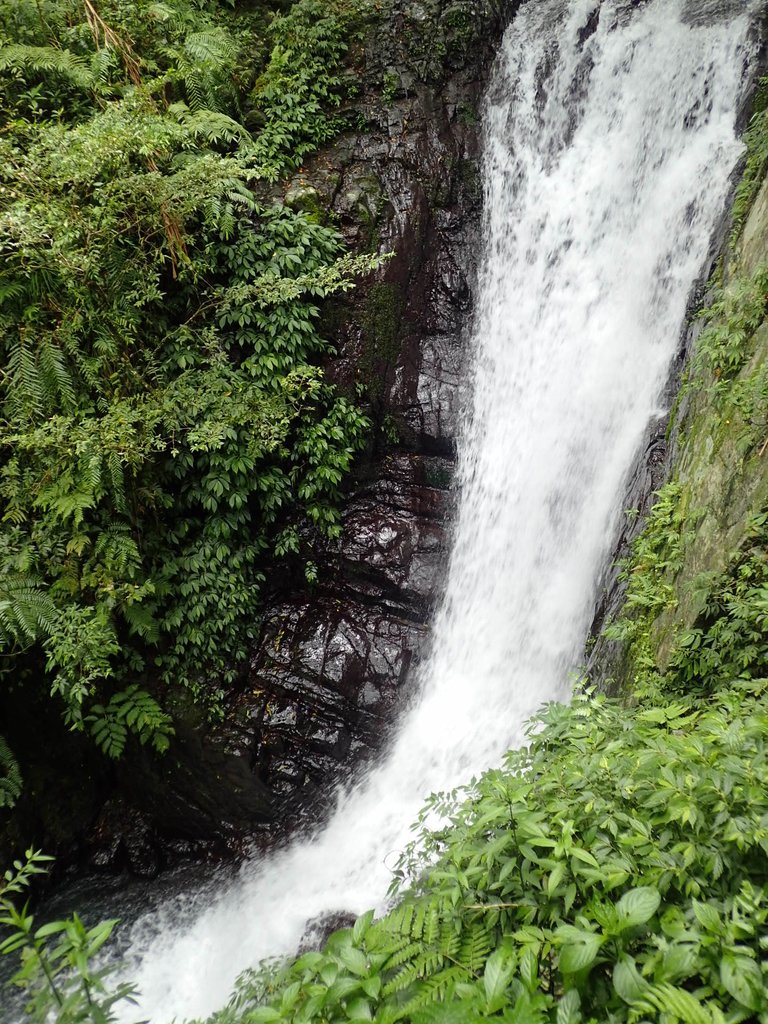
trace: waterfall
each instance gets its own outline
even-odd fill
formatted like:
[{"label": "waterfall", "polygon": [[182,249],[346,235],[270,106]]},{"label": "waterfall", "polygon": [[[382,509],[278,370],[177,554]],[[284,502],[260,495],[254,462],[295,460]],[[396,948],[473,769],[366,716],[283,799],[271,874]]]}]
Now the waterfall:
[{"label": "waterfall", "polygon": [[543,701],[566,699],[580,661],[600,570],[609,556],[628,470],[662,390],[678,341],[693,283],[703,267],[740,150],[733,126],[752,51],[750,23],[762,0],[527,0],[506,33],[485,104],[485,251],[478,287],[466,416],[460,449],[459,500],[446,593],[434,625],[433,652],[421,673],[419,702],[407,715],[386,757],[353,788],[341,793],[327,826],[268,857],[248,863],[225,891],[198,897],[195,912],[180,919],[173,903],[133,926],[127,974],[141,986],[140,1010],[125,1010],[126,1022],[145,1015],[153,1024],[207,1014],[225,1003],[237,974],[265,957],[295,951],[309,920],[329,911],[361,912],[384,902],[393,854],[407,842],[410,825],[430,791],[450,789],[499,761],[505,749],[523,740],[522,725]]}]

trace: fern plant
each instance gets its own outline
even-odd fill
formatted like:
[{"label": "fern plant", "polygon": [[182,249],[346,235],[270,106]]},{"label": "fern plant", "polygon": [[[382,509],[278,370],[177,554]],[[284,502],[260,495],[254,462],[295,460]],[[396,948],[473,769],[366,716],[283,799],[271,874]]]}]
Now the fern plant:
[{"label": "fern plant", "polygon": [[17,650],[26,648],[39,639],[49,635],[53,631],[56,620],[56,610],[49,594],[40,588],[39,581],[34,577],[23,574],[9,574],[0,581],[0,649],[7,656]]},{"label": "fern plant", "polygon": [[717,297],[702,314],[707,324],[697,343],[696,361],[698,370],[708,370],[720,382],[726,383],[732,381],[744,364],[749,354],[748,345],[764,318],[768,304],[768,269],[761,266],[750,279],[738,278],[719,293]]},{"label": "fern plant", "polygon": [[755,109],[744,138],[747,146],[747,157],[744,173],[737,189],[732,216],[733,220],[732,243],[736,241],[758,192],[768,166],[768,81],[764,78],[759,84],[756,96]]},{"label": "fern plant", "polygon": [[100,749],[111,758],[119,758],[124,750],[129,731],[136,735],[142,744],[149,742],[161,754],[168,749],[173,730],[168,717],[153,697],[133,683],[123,691],[113,694],[107,706],[95,704],[86,719],[93,737]]}]

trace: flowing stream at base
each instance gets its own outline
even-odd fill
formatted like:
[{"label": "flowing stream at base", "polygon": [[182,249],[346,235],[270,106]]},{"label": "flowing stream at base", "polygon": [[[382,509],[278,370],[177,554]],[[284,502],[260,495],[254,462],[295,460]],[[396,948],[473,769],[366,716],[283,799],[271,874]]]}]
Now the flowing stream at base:
[{"label": "flowing stream at base", "polygon": [[206,1015],[225,1004],[238,973],[263,958],[295,951],[310,920],[334,910],[359,913],[384,903],[393,856],[409,840],[409,827],[430,791],[451,789],[498,762],[507,748],[523,741],[523,723],[545,701],[567,699],[594,605],[597,577],[609,554],[629,465],[658,402],[678,341],[692,285],[701,271],[740,151],[733,126],[752,51],[750,24],[763,0],[527,0],[506,33],[485,106],[485,246],[472,347],[472,385],[460,449],[460,498],[445,596],[435,622],[432,653],[421,673],[419,702],[405,717],[386,757],[349,791],[340,793],[330,821],[314,835],[247,865],[223,892],[200,894],[183,915],[173,900],[133,926],[127,973],[141,988],[140,1010],[125,1010],[125,1021],[146,1017],[155,1023]]}]

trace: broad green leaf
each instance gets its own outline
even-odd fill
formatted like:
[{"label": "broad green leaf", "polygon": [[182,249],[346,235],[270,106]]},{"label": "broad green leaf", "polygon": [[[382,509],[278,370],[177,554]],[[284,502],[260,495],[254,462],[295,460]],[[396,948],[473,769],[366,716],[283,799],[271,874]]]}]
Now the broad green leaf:
[{"label": "broad green leaf", "polygon": [[246,1024],[274,1024],[283,1020],[282,1016],[276,1009],[269,1007],[261,1007],[254,1010],[249,1011],[245,1019]]},{"label": "broad green leaf", "polygon": [[339,970],[339,966],[336,962],[328,961],[320,967],[320,976],[325,984],[330,987],[335,981],[338,976]]},{"label": "broad green leaf", "polygon": [[567,870],[566,865],[562,862],[558,862],[553,869],[550,874],[547,881],[547,895],[551,898],[554,894],[558,886],[564,877]]},{"label": "broad green leaf", "polygon": [[282,993],[281,1004],[281,1013],[285,1015],[292,1010],[297,1003],[299,999],[301,991],[301,982],[297,980],[285,988]]},{"label": "broad green leaf", "polygon": [[537,987],[538,981],[538,959],[531,949],[528,949],[523,956],[518,969],[519,976],[523,983],[529,991],[533,991]]},{"label": "broad green leaf", "polygon": [[728,953],[721,960],[720,971],[722,983],[729,993],[741,1004],[751,1010],[756,1011],[762,1010],[766,1004],[766,989],[762,973],[758,964],[753,960],[745,956],[738,956]]},{"label": "broad green leaf", "polygon": [[360,977],[365,976],[368,972],[368,964],[366,956],[362,951],[351,946],[343,946],[338,953],[338,957],[342,964],[346,967],[354,974]]},{"label": "broad green leaf", "polygon": [[717,933],[722,930],[722,924],[719,912],[710,904],[694,900],[693,903],[693,908],[697,921],[710,932]]},{"label": "broad green leaf", "polygon": [[377,974],[372,977],[363,979],[361,983],[361,987],[366,994],[373,999],[377,999],[381,991],[382,985],[381,977]]},{"label": "broad green leaf", "polygon": [[680,944],[672,946],[665,951],[662,959],[661,972],[657,972],[657,976],[662,980],[673,982],[686,980],[694,974],[698,956],[698,948],[691,944]]},{"label": "broad green leaf", "polygon": [[46,923],[35,931],[35,938],[38,939],[46,938],[50,936],[66,930],[67,926],[67,921],[61,920]]},{"label": "broad green leaf", "polygon": [[347,1019],[354,1022],[361,1021],[368,1021],[372,1020],[372,1012],[370,1003],[362,997],[349,1002],[346,1007]]},{"label": "broad green leaf", "polygon": [[581,1001],[578,991],[576,989],[572,989],[564,994],[557,1004],[557,1011],[556,1024],[579,1024],[582,1018],[580,1009]]},{"label": "broad green leaf", "polygon": [[560,969],[567,974],[576,973],[589,967],[594,963],[602,943],[602,938],[599,934],[583,931],[573,928],[569,930],[568,940],[561,948],[559,954]]},{"label": "broad green leaf", "polygon": [[584,862],[595,868],[599,868],[599,864],[596,858],[588,851],[582,848],[575,847],[570,851],[572,858],[573,858]]},{"label": "broad green leaf", "polygon": [[616,992],[623,1001],[631,1005],[639,1000],[649,986],[640,974],[633,959],[624,956],[615,966],[613,972],[613,985]]},{"label": "broad green leaf", "polygon": [[359,991],[361,984],[359,978],[353,978],[341,975],[328,990],[328,1003],[337,1002],[345,998],[354,992]]},{"label": "broad green leaf", "polygon": [[640,887],[629,891],[622,896],[615,907],[619,923],[621,928],[635,927],[645,923],[651,919],[657,911],[661,901],[660,895],[657,889],[650,887]]},{"label": "broad green leaf", "polygon": [[495,1013],[503,1006],[507,987],[514,973],[514,962],[505,950],[497,950],[487,959],[483,976],[483,983],[488,1013]]},{"label": "broad green leaf", "polygon": [[353,940],[355,943],[359,943],[368,931],[373,920],[375,911],[371,910],[357,918],[352,930]]}]

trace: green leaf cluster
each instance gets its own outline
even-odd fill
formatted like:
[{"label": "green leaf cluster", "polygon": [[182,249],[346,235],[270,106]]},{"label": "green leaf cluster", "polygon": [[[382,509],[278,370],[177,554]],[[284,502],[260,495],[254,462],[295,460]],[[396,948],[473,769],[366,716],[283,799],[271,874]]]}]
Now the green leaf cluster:
[{"label": "green leaf cluster", "polygon": [[698,373],[709,372],[721,386],[731,382],[742,368],[750,353],[749,343],[764,319],[768,305],[768,268],[760,267],[750,279],[738,276],[726,286],[718,289],[713,299],[701,315],[706,325],[697,342],[695,368]]},{"label": "green leaf cluster", "polygon": [[752,117],[744,137],[747,147],[747,154],[744,171],[736,193],[732,216],[733,221],[732,240],[736,240],[744,224],[764,179],[768,164],[768,80],[764,79],[758,85]]},{"label": "green leaf cluster", "polygon": [[[768,511],[758,505],[747,521],[736,551],[732,551],[721,571],[700,573],[693,579],[681,581],[681,571],[692,561],[699,520],[714,513],[692,507],[698,492],[689,480],[673,479],[656,493],[656,501],[620,572],[627,588],[620,617],[605,627],[604,637],[622,643],[635,673],[634,685],[640,689],[662,687],[668,693],[708,692],[717,688],[724,678],[760,679],[768,656]],[[729,459],[754,460],[749,473],[760,473],[765,446],[756,450],[765,435],[768,406],[768,375],[756,334],[762,329],[768,301],[768,280],[764,268],[747,280],[737,276],[726,291],[719,291],[704,315],[708,325],[700,335],[687,388],[697,404],[680,426],[683,448],[690,439],[690,431],[704,421],[711,453],[727,442]],[[683,584],[695,599],[695,616],[686,629],[673,628],[662,674],[658,667],[659,619],[674,617]],[[691,459],[707,458],[702,449]]]},{"label": "green leaf cluster", "polygon": [[665,677],[665,686],[687,692],[695,690],[704,693],[717,686],[718,681],[724,678],[757,679],[763,677],[768,659],[768,512],[754,517],[741,549],[730,560],[724,572],[699,581],[703,595],[702,608],[692,628],[677,638]]},{"label": "green leaf cluster", "polygon": [[254,119],[260,128],[253,141],[252,157],[259,177],[272,181],[301,166],[306,156],[337,135],[346,122],[342,115],[334,113],[355,90],[355,80],[343,72],[342,60],[351,37],[367,13],[368,4],[363,0],[303,0],[274,23],[274,44],[269,63],[255,85],[251,98]]},{"label": "green leaf cluster", "polygon": [[349,256],[335,230],[284,206],[262,182],[274,182],[340,128],[336,110],[350,91],[344,59],[363,6],[300,0],[279,16],[262,2],[240,10],[221,0],[0,0],[0,338],[0,546],[0,635],[6,680],[32,685],[41,678],[63,705],[69,726],[87,730],[109,756],[118,756],[130,735],[163,751],[172,732],[164,688],[186,689],[213,708],[241,669],[257,624],[265,572],[276,557],[311,563],[317,539],[338,536],[340,490],[370,426],[364,412],[327,382],[318,364],[333,351],[318,327],[321,301],[379,264],[377,258]]},{"label": "green leaf cluster", "polygon": [[677,481],[671,481],[655,493],[656,500],[648,516],[642,531],[633,543],[630,557],[620,563],[620,581],[627,584],[620,617],[606,626],[602,633],[607,639],[621,642],[631,650],[633,664],[643,672],[653,671],[657,662],[652,629],[656,619],[674,600],[674,581],[683,565],[686,546],[692,538],[696,515],[683,507],[681,486]]}]

